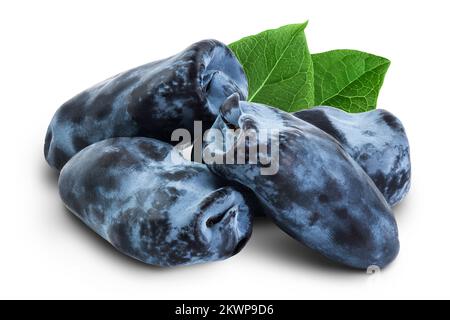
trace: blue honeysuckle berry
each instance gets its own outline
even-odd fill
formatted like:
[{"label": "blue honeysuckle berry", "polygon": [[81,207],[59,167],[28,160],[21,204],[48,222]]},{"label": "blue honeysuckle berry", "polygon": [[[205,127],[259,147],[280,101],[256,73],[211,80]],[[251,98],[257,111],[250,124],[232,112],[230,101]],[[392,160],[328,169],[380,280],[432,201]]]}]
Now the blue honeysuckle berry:
[{"label": "blue honeysuckle berry", "polygon": [[226,259],[240,251],[250,237],[252,229],[252,217],[243,195],[238,188],[231,187],[222,179],[211,173],[205,165],[185,160],[177,150],[170,145],[150,138],[113,138],[96,143],[86,148],[77,154],[64,166],[59,179],[59,191],[64,204],[88,226],[124,254],[148,264],[159,266],[170,266],[195,264]]},{"label": "blue honeysuckle berry", "polygon": [[223,102],[230,94],[237,93],[244,100],[247,96],[247,80],[241,65],[227,46],[215,40],[206,40],[194,44],[178,54],[169,58],[147,64],[119,74],[84,91],[62,105],[53,117],[47,132],[44,149],[45,157],[50,166],[60,171],[65,163],[79,151],[91,144],[108,138],[142,136],[154,138],[167,142],[171,142],[171,135],[174,130],[181,128],[189,130],[192,134],[195,120],[202,121],[205,130],[212,125]]},{"label": "blue honeysuckle berry", "polygon": [[[232,95],[224,104],[213,128],[223,132],[228,128],[241,128],[240,136],[245,133],[246,128],[252,128],[259,132],[274,130],[278,131],[279,169],[275,174],[263,175],[261,169],[265,167],[262,163],[229,164],[217,162],[207,163],[211,170],[221,176],[241,184],[253,191],[268,216],[285,232],[310,248],[335,261],[354,268],[365,269],[370,266],[384,267],[394,260],[399,251],[398,228],[389,205],[369,177],[360,166],[344,149],[338,141],[322,130],[281,110],[259,104],[240,101],[238,95]],[[225,139],[225,146],[216,145],[216,141],[207,140],[204,144],[204,150],[213,150],[218,154],[234,153],[237,143]],[[257,140],[258,148],[266,143],[273,144],[267,139]],[[239,135],[236,140],[241,140]]]},{"label": "blue honeysuckle berry", "polygon": [[410,188],[411,182],[411,167],[409,143],[404,127],[398,118],[385,110],[379,109],[363,113],[352,114],[333,107],[320,106],[294,113],[295,116],[321,129],[339,141],[347,153],[358,163],[374,182],[391,206],[395,205],[405,198]]}]

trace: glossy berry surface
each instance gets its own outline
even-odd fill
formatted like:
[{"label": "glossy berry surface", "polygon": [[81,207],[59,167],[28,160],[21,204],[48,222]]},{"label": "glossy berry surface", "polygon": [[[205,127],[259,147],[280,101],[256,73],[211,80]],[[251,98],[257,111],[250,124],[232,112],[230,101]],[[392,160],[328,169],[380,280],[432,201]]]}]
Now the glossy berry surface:
[{"label": "glossy berry surface", "polygon": [[50,166],[60,170],[69,159],[82,149],[96,142],[109,138],[142,136],[155,138],[167,142],[171,142],[171,134],[175,129],[182,128],[189,130],[193,134],[194,120],[202,121],[205,128],[211,126],[217,115],[218,109],[223,102],[230,94],[238,93],[243,100],[247,97],[247,81],[242,67],[228,47],[215,40],[206,40],[194,44],[173,57],[147,64],[119,74],[84,91],[62,105],[53,117],[47,132],[44,149],[45,157]]},{"label": "glossy berry surface", "polygon": [[[336,140],[320,129],[283,111],[263,105],[239,101],[239,96],[232,96],[224,104],[213,128],[224,131],[228,128],[240,128],[241,132],[237,134],[236,140],[226,140],[225,148],[214,139],[208,139],[204,146],[204,150],[213,150],[219,156],[232,154],[244,131],[251,129],[260,132],[267,129],[271,132],[278,131],[279,151],[279,171],[274,175],[261,175],[261,169],[264,165],[260,163],[231,164],[209,163],[211,170],[225,178],[235,181],[252,190],[266,210],[271,219],[284,231],[307,246],[333,260],[354,268],[365,269],[373,265],[384,267],[394,260],[399,251],[399,245],[397,225],[387,202],[366,173],[348,154]],[[257,143],[258,151],[263,144],[267,144],[269,150],[273,150],[273,137],[258,139]]]},{"label": "glossy berry surface", "polygon": [[73,157],[62,170],[59,180],[60,196],[67,207],[88,226],[124,254],[149,264],[160,266],[188,265],[226,259],[240,251],[250,237],[252,226],[251,215],[242,194],[235,188],[227,186],[221,179],[210,172],[205,165],[190,162],[184,159],[171,145],[150,138],[115,138],[96,143],[86,148]]},{"label": "glossy berry surface", "polygon": [[364,113],[353,114],[331,107],[317,107],[305,110],[294,113],[295,116],[318,127],[339,141],[345,150],[364,170],[371,178],[391,206],[397,205],[407,194],[411,184],[411,167],[409,143],[404,127],[398,118],[385,110],[379,109]]}]

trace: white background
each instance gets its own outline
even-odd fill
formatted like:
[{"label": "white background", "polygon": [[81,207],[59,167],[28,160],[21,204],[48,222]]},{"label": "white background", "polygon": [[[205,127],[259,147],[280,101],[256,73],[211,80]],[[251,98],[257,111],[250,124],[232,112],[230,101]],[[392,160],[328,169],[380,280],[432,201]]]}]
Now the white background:
[{"label": "white background", "polygon": [[[312,298],[450,298],[450,222],[449,153],[450,107],[448,98],[450,90],[448,1],[260,1],[40,1],[2,1],[0,5],[0,87],[1,121],[0,298],[143,298],[147,299],[224,298],[244,299]],[[393,112],[403,121],[409,134],[413,165],[413,187],[407,199],[395,209],[402,247],[398,259],[379,275],[371,276],[339,267],[308,251],[269,223],[257,222],[250,243],[240,254],[224,262],[171,269],[158,269],[141,264],[119,254],[65,211],[57,193],[56,178],[43,159],[43,144],[47,125],[59,105],[80,91],[112,75],[138,65],[176,53],[192,43],[205,38],[215,38],[227,43],[264,30],[306,20],[310,21],[307,31],[311,53],[340,48],[358,49],[388,57],[392,63],[379,99],[379,106]]]}]

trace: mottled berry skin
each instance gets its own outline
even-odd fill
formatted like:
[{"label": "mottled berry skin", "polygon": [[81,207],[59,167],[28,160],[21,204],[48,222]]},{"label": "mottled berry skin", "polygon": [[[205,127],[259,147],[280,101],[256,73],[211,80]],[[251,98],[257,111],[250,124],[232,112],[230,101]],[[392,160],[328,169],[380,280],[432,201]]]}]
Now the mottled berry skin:
[{"label": "mottled berry skin", "polygon": [[45,157],[50,166],[60,170],[71,157],[90,144],[109,138],[142,136],[155,138],[170,143],[172,131],[181,127],[187,129],[193,134],[194,120],[202,121],[205,128],[211,126],[217,115],[218,109],[226,98],[233,93],[238,93],[243,100],[247,97],[247,81],[242,67],[231,51],[223,44],[214,40],[205,40],[195,44],[173,57],[144,65],[120,74],[90,88],[63,104],[54,116],[49,126],[45,142]]},{"label": "mottled berry skin", "polygon": [[185,160],[171,145],[149,138],[114,138],[93,144],[74,156],[61,171],[59,182],[60,195],[66,206],[88,226],[124,254],[151,265],[162,266],[188,265],[226,259],[240,251],[250,237],[252,226],[251,215],[242,194],[234,188],[226,186],[222,180],[211,173],[206,166]]},{"label": "mottled berry skin", "polygon": [[[384,267],[394,260],[399,251],[399,246],[397,225],[387,202],[371,180],[358,164],[349,156],[337,141],[320,129],[283,111],[262,105],[239,101],[238,96],[232,96],[225,103],[221,113],[213,127],[223,131],[227,127],[237,127],[247,131],[250,127],[260,132],[264,129],[279,129],[279,144],[280,154],[278,174],[272,175],[261,175],[261,164],[216,164],[209,165],[213,172],[232,180],[238,182],[252,190],[266,209],[268,214],[282,230],[309,247],[333,260],[354,268],[365,269],[372,265]],[[214,150],[219,156],[236,150],[236,143],[226,144],[225,149],[213,139],[207,139],[204,150]],[[258,140],[258,148],[263,143],[269,139]]]},{"label": "mottled berry skin", "polygon": [[391,206],[395,205],[405,198],[410,188],[411,180],[411,167],[409,143],[403,126],[399,119],[387,111],[380,109],[364,113],[351,114],[336,108],[322,106],[293,113],[295,116],[318,127],[332,136],[339,141],[345,150],[364,170],[370,176]]}]

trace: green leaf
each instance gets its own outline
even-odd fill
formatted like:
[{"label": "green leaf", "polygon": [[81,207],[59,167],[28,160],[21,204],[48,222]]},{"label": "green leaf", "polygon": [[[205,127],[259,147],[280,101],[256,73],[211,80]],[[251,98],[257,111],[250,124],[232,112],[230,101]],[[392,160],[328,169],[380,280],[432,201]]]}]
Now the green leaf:
[{"label": "green leaf", "polygon": [[284,26],[278,29],[268,30],[258,34],[244,38],[231,44],[230,47],[244,67],[249,83],[249,101],[267,104],[291,112],[311,106],[314,102],[313,65],[304,32],[307,23]]},{"label": "green leaf", "polygon": [[353,50],[336,50],[312,55],[314,67],[315,105],[324,105],[337,107],[348,112],[362,112],[369,111],[376,108],[379,91],[383,83],[385,75],[390,65],[390,61],[384,58],[367,53]]}]

